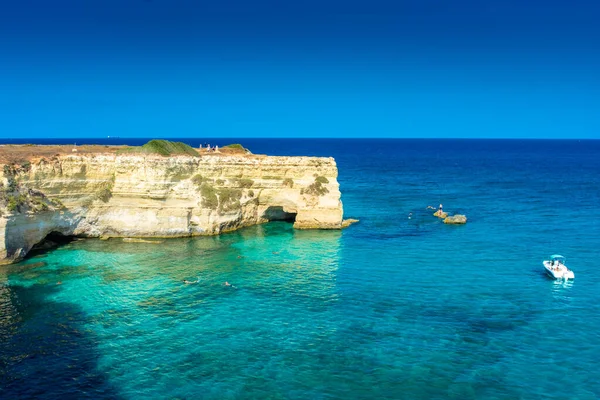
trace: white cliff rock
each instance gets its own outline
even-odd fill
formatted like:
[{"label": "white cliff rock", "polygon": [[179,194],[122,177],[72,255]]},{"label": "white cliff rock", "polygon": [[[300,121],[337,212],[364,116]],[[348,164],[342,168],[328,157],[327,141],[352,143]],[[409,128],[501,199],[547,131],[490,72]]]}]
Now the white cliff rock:
[{"label": "white cliff rock", "polygon": [[[215,155],[162,157],[157,155],[70,154],[31,160],[26,167],[4,165],[2,196],[0,200],[0,262],[11,262],[21,258],[51,232],[84,237],[173,237],[200,235],[211,235],[277,219],[294,220],[294,227],[301,229],[341,229],[343,212],[337,176],[337,167],[333,158],[300,157],[279,157],[252,155]],[[46,199],[28,203],[19,193],[39,193]]]}]

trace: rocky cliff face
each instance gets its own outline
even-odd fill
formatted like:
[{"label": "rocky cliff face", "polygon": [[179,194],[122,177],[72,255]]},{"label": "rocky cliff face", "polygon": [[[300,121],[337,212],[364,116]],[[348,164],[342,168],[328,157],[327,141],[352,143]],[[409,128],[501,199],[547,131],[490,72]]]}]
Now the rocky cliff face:
[{"label": "rocky cliff face", "polygon": [[337,168],[334,158],[295,157],[278,157],[251,155],[216,155],[163,157],[151,155],[73,154],[33,160],[22,165],[4,165],[0,202],[0,262],[10,262],[21,258],[50,233],[87,237],[171,237],[216,234],[271,220],[291,220],[297,229],[340,229],[342,225],[342,206],[337,178]]}]

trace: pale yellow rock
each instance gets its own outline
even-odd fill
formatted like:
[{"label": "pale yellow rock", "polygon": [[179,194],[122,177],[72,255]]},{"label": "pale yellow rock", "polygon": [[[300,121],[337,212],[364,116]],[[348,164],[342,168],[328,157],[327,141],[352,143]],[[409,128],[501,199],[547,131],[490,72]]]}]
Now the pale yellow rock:
[{"label": "pale yellow rock", "polygon": [[349,218],[351,219],[344,219],[342,222],[342,228],[346,228],[351,225],[355,223],[357,223],[360,221],[357,219],[353,219]]},{"label": "pale yellow rock", "polygon": [[439,218],[444,219],[449,215],[445,212],[438,210],[433,215]]},{"label": "pale yellow rock", "polygon": [[466,224],[467,221],[467,217],[465,215],[457,214],[455,215],[445,218],[443,222],[446,224]]},{"label": "pale yellow rock", "polygon": [[[337,167],[333,158],[302,157],[279,157],[252,155],[203,155],[199,157],[184,156],[166,157],[136,154],[81,154],[64,155],[32,162],[29,171],[20,171],[13,177],[3,176],[4,185],[13,178],[23,187],[42,191],[49,199],[61,201],[65,208],[21,213],[0,208],[0,259],[9,262],[22,258],[32,247],[54,231],[67,235],[104,238],[113,237],[178,237],[216,234],[276,219],[292,219],[297,229],[341,229],[343,213],[337,176]],[[319,195],[307,189],[317,181],[328,183],[319,183]]]}]

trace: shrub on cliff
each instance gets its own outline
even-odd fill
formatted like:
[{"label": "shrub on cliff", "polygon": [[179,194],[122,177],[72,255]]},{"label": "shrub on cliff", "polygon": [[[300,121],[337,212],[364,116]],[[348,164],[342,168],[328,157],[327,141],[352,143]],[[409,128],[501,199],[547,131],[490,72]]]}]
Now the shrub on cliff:
[{"label": "shrub on cliff", "polygon": [[103,202],[106,203],[109,201],[112,196],[112,193],[110,189],[108,188],[102,188],[97,194],[97,198]]},{"label": "shrub on cliff", "polygon": [[13,192],[17,190],[18,188],[17,184],[13,176],[7,178],[7,184],[6,191],[9,192]]},{"label": "shrub on cliff", "polygon": [[105,203],[109,201],[112,197],[112,192],[114,185],[115,181],[115,177],[113,174],[112,178],[100,184],[98,192],[96,194],[96,198],[100,200]]},{"label": "shrub on cliff", "polygon": [[192,184],[193,182],[196,186],[200,186],[204,181],[203,175],[197,174],[191,178]]},{"label": "shrub on cliff", "polygon": [[18,211],[20,212],[25,210],[28,206],[28,199],[26,195],[21,193],[17,195],[13,195],[8,197],[7,210],[10,212]]},{"label": "shrub on cliff", "polygon": [[241,207],[240,200],[242,196],[242,189],[223,188],[218,191],[219,203],[219,211],[228,211],[238,209]]},{"label": "shrub on cliff", "polygon": [[242,178],[238,178],[234,181],[237,186],[243,188],[249,188],[253,186],[254,182],[252,179]]},{"label": "shrub on cliff", "polygon": [[152,154],[159,154],[163,156],[182,155],[199,156],[198,152],[188,145],[184,143],[180,142],[173,142],[165,140],[152,140],[145,144],[141,148],[142,152]]},{"label": "shrub on cliff", "polygon": [[207,183],[203,183],[200,187],[200,191],[202,198],[202,202],[204,207],[212,209],[217,209],[219,203],[217,195],[215,190],[212,186]]},{"label": "shrub on cliff", "polygon": [[315,178],[315,182],[322,184],[328,184],[329,182],[329,181],[326,177],[322,176],[318,176]]},{"label": "shrub on cliff", "polygon": [[330,191],[323,185],[329,183],[328,178],[321,176],[317,176],[314,182],[300,192],[303,194],[305,193],[307,194],[317,196],[321,196],[326,194]]},{"label": "shrub on cliff", "polygon": [[9,212],[13,212],[17,210],[19,205],[17,202],[17,198],[13,196],[9,196],[7,200],[8,200],[6,207]]},{"label": "shrub on cliff", "polygon": [[0,209],[6,207],[9,212],[34,212],[46,211],[50,209],[58,209],[64,207],[60,201],[50,199],[42,192],[22,186],[18,186],[13,190],[7,191],[5,186],[0,184]]}]

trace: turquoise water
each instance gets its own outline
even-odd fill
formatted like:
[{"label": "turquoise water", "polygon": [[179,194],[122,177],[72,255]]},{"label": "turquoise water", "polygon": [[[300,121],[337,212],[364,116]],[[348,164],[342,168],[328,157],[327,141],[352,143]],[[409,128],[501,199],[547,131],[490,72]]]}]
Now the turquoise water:
[{"label": "turquoise water", "polygon": [[[257,140],[253,145],[269,153],[294,154],[334,155],[338,163],[346,215],[362,221],[344,231],[294,231],[289,223],[271,223],[216,237],[166,240],[161,244],[90,240],[77,241],[0,270],[0,398],[233,398],[555,399],[597,399],[600,395],[600,271],[595,262],[600,254],[600,225],[596,210],[600,200],[600,146],[599,142],[505,141],[298,141],[292,146]],[[573,282],[554,282],[544,275],[540,262],[550,253],[562,253],[577,276]],[[466,213],[470,220],[466,226],[444,226],[424,208],[442,202],[448,211]]]}]

